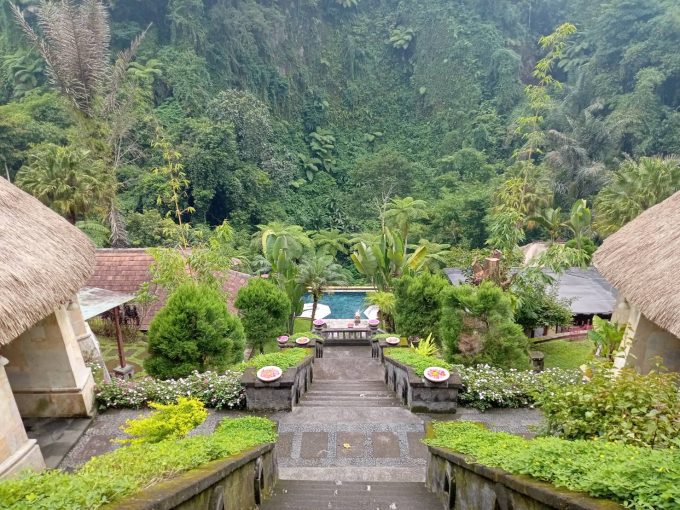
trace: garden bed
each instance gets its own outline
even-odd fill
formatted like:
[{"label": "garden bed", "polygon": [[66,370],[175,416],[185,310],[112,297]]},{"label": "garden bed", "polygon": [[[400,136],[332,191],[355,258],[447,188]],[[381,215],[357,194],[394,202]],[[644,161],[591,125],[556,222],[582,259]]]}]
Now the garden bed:
[{"label": "garden bed", "polygon": [[[241,383],[245,389],[246,409],[253,411],[273,411],[290,410],[296,405],[303,394],[307,391],[313,380],[313,372],[314,350],[300,348],[284,349],[280,352],[260,355],[240,365],[245,369],[241,378]],[[281,377],[271,382],[265,382],[257,378],[257,371],[266,366],[277,366],[283,370]]]},{"label": "garden bed", "polygon": [[453,365],[439,358],[420,355],[411,349],[396,348],[385,351],[385,355],[397,362],[412,369],[416,376],[422,376],[424,369],[430,366],[440,366],[458,374],[462,387],[458,395],[458,405],[477,408],[482,411],[492,408],[519,408],[533,405],[537,397],[549,384],[567,385],[580,383],[583,374],[578,370],[548,369],[538,374],[527,370],[504,369],[483,365],[468,367],[460,365]]},{"label": "garden bed", "polygon": [[272,487],[276,476],[273,448],[276,436],[274,423],[263,418],[248,417],[223,421],[212,435],[201,435],[179,440],[168,440],[153,444],[140,444],[120,448],[114,452],[93,458],[74,473],[51,471],[29,474],[17,479],[0,481],[0,502],[9,508],[54,509],[73,510],[85,508],[93,510],[108,504],[107,508],[145,509],[156,508],[181,508],[204,509],[223,507],[216,505],[208,506],[221,496],[228,509],[256,508],[254,488],[256,478],[260,481],[260,489],[266,491]]},{"label": "garden bed", "polygon": [[540,509],[606,510],[623,508],[664,510],[677,509],[680,498],[680,472],[673,467],[680,464],[680,452],[676,449],[654,449],[601,441],[570,441],[552,437],[529,440],[515,435],[488,431],[479,424],[468,422],[442,422],[434,424],[427,440],[430,452],[427,479],[428,487],[447,504],[460,508],[533,510]]},{"label": "garden bed", "polygon": [[[385,351],[383,362],[385,371],[385,383],[396,392],[398,398],[413,412],[453,413],[457,410],[458,394],[462,386],[458,373],[452,370],[449,380],[442,382],[431,382],[424,378],[422,370],[419,375],[412,367],[394,358],[395,351],[402,351],[398,348]],[[441,363],[431,363],[426,366],[442,366]],[[405,354],[410,352],[404,349]]]}]

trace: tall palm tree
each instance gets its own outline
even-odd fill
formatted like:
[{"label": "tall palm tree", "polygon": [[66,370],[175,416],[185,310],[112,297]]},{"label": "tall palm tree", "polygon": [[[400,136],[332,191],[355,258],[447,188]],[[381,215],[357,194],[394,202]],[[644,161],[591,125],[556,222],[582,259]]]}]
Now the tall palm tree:
[{"label": "tall palm tree", "polygon": [[335,285],[341,285],[347,282],[344,269],[334,261],[333,257],[322,252],[317,252],[304,257],[300,264],[296,281],[301,285],[308,289],[313,299],[313,304],[310,322],[314,322],[318,303],[327,287]]},{"label": "tall palm tree", "polygon": [[112,176],[94,161],[89,158],[89,151],[47,143],[35,147],[29,155],[28,163],[21,168],[17,175],[16,184],[23,189],[66,218],[73,224],[79,219],[96,210],[105,208],[115,186],[111,181]]},{"label": "tall palm tree", "polygon": [[415,221],[427,218],[427,205],[425,201],[413,199],[412,197],[407,197],[403,198],[394,198],[387,206],[384,216],[385,221],[389,225],[397,228],[405,245],[407,244],[410,225]]}]

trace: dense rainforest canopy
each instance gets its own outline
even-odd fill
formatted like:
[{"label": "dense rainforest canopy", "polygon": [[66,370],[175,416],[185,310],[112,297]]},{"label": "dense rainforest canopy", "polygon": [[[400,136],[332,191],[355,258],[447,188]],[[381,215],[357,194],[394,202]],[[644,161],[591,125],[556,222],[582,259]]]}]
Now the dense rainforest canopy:
[{"label": "dense rainforest canopy", "polygon": [[[348,236],[378,230],[387,201],[409,197],[423,205],[406,233],[410,242],[446,244],[468,250],[544,238],[595,242],[680,187],[680,171],[673,155],[680,153],[680,7],[676,0],[153,0],[110,0],[98,25],[84,12],[99,2],[69,2],[67,15],[36,0],[17,0],[16,6],[23,14],[23,28],[9,0],[0,0],[0,168],[7,177],[83,228],[101,245],[159,246],[174,243],[167,229],[176,223],[191,224],[192,232],[183,242],[227,220],[235,232],[236,244],[246,248],[257,226],[277,221],[317,231],[338,231]],[[88,76],[72,75],[70,58],[93,59]],[[70,54],[71,42],[83,50]]]}]

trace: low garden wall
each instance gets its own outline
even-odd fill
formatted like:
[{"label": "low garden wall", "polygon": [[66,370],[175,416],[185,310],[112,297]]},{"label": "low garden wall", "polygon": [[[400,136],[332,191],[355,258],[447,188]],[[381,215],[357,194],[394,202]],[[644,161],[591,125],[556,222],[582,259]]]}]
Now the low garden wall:
[{"label": "low garden wall", "polygon": [[583,494],[557,488],[550,484],[538,481],[528,477],[512,475],[500,469],[467,462],[464,455],[430,445],[427,474],[427,487],[438,496],[446,509],[475,510],[542,510],[546,509],[575,510],[622,510],[623,506],[611,501],[592,498]]},{"label": "low garden wall", "polygon": [[447,381],[439,383],[433,383],[417,375],[413,369],[396,361],[388,356],[383,356],[383,364],[385,372],[385,381],[389,388],[395,391],[398,397],[412,412],[452,413],[456,411],[457,407],[458,393],[462,388],[460,377],[456,372],[452,372],[450,377]]},{"label": "low garden wall", "polygon": [[245,388],[246,408],[251,411],[278,411],[291,410],[299,401],[302,395],[307,391],[313,380],[313,371],[314,351],[310,349],[310,356],[306,357],[303,362],[296,366],[286,369],[281,377],[274,382],[263,382],[256,377],[257,370],[253,367],[247,367],[241,378],[241,384]]},{"label": "low garden wall", "polygon": [[271,492],[277,480],[277,467],[273,442],[254,448],[225,460],[214,461],[167,481],[159,483],[130,497],[105,507],[108,510],[256,510],[265,496]]}]

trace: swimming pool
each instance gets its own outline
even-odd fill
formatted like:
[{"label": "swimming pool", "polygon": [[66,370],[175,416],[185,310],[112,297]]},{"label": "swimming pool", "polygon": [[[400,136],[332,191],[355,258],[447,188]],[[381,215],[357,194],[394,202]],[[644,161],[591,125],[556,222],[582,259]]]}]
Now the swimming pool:
[{"label": "swimming pool", "polygon": [[[329,291],[322,296],[322,299],[318,302],[329,306],[331,310],[331,315],[326,318],[333,319],[346,319],[353,318],[358,309],[362,314],[362,318],[367,318],[363,315],[363,311],[370,305],[365,301],[367,291],[339,291],[333,292]],[[304,297],[304,303],[312,303],[312,296],[307,293]]]}]

